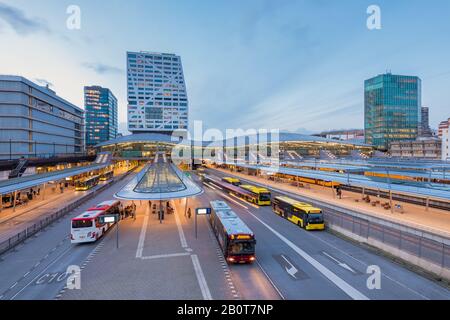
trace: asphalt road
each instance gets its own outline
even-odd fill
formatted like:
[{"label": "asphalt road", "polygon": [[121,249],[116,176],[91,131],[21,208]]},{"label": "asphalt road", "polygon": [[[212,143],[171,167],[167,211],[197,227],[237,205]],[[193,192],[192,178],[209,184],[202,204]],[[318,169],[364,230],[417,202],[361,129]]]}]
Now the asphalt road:
[{"label": "asphalt road", "polygon": [[66,271],[69,266],[75,265],[81,268],[101,249],[105,238],[94,244],[73,245],[70,241],[70,222],[71,218],[80,214],[89,208],[103,201],[113,199],[112,195],[119,190],[131,180],[133,173],[121,181],[115,183],[101,193],[58,221],[17,247],[12,251],[8,252],[0,257],[0,300],[47,300],[54,299],[65,286],[67,280]]},{"label": "asphalt road", "polygon": [[[257,241],[257,256],[259,264],[273,284],[285,299],[419,299],[450,299],[450,291],[446,288],[405,268],[398,264],[365,248],[344,240],[328,232],[308,232],[278,216],[272,211],[271,207],[255,207],[239,199],[226,194],[220,190],[206,187],[210,198],[213,192],[217,199],[223,198],[250,228],[254,231]],[[381,289],[369,289],[367,285],[370,274],[366,272],[370,266],[378,266],[381,272]],[[222,172],[208,170],[208,173],[221,177],[226,176]]]}]

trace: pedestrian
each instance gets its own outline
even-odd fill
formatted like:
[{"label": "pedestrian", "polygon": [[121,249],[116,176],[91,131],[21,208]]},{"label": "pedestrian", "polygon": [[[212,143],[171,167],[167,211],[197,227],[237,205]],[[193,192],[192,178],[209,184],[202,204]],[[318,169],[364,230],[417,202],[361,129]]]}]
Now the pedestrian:
[{"label": "pedestrian", "polygon": [[192,209],[188,208],[188,213],[187,211],[188,217],[190,220],[191,218],[191,210]]},{"label": "pedestrian", "polygon": [[60,184],[60,190],[61,194],[64,192],[64,188],[62,184]]}]

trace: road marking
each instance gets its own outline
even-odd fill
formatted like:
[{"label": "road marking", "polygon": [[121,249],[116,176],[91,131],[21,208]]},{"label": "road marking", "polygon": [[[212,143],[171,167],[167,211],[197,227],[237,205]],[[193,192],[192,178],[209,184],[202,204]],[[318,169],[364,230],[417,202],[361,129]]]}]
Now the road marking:
[{"label": "road marking", "polygon": [[174,207],[174,214],[178,232],[179,234],[181,244],[182,248],[188,248],[187,242],[185,237],[183,229],[178,216],[178,210],[177,210],[175,205],[173,205]]},{"label": "road marking", "polygon": [[236,198],[234,199],[238,199],[238,200],[243,202],[257,209],[261,208],[259,206],[248,202],[232,194],[230,194],[230,196]]},{"label": "road marking", "polygon": [[30,273],[30,271],[29,271],[25,273],[23,277],[23,278],[27,277]]},{"label": "road marking", "polygon": [[149,256],[141,257],[142,260],[151,260],[165,258],[178,257],[183,256],[187,256],[191,255],[191,254],[187,252],[182,252],[184,253],[165,254]]},{"label": "road marking", "polygon": [[12,300],[13,300],[20,294],[30,285],[35,282],[38,278],[40,278],[44,272],[59,260],[67,253],[73,248],[71,247],[70,247],[67,249],[58,257],[44,269],[32,280],[19,291],[13,296],[9,299]]},{"label": "road marking", "polygon": [[205,182],[204,181],[204,185],[213,190],[217,190],[217,188]]},{"label": "road marking", "polygon": [[136,254],[136,258],[142,258],[145,239],[147,229],[149,218],[150,209],[148,208],[147,207],[146,211],[143,224],[142,226],[140,235],[137,249]]},{"label": "road marking", "polygon": [[271,227],[248,210],[246,211],[270,231],[286,244],[316,269],[343,291],[350,297],[355,300],[370,300],[369,298],[346,282],[338,276],[321,264],[307,253],[301,249],[285,237]]},{"label": "road marking", "polygon": [[222,193],[220,193],[221,196],[227,199],[240,206],[246,209],[247,211],[248,209],[249,208],[245,206],[239,202],[226,195]]},{"label": "road marking", "polygon": [[323,251],[322,253],[343,268],[355,274],[357,272],[353,269],[345,263],[340,261],[329,254],[327,252]]},{"label": "road marking", "polygon": [[285,266],[285,269],[288,274],[292,277],[297,280],[296,274],[297,274],[299,270],[283,255],[281,255],[281,257],[289,266],[290,267]]},{"label": "road marking", "polygon": [[267,273],[260,263],[258,259],[256,259],[256,262],[261,270],[273,287],[281,298],[283,300],[285,300],[285,298],[284,296],[279,289],[275,284],[274,282]]},{"label": "road marking", "polygon": [[212,297],[208,286],[202,269],[197,255],[191,255],[191,257],[194,268],[197,278],[203,297],[204,300],[212,300]]},{"label": "road marking", "polygon": [[11,290],[12,289],[17,286],[18,282],[15,282],[9,289]]}]

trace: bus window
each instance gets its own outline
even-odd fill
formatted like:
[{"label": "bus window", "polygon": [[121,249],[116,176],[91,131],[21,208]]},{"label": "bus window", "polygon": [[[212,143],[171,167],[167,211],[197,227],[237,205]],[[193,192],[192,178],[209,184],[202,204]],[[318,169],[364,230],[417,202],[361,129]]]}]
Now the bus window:
[{"label": "bus window", "polygon": [[72,223],[72,228],[75,229],[88,228],[92,227],[93,223],[94,222],[90,219],[85,219],[87,220],[73,220]]},{"label": "bus window", "polygon": [[255,250],[254,241],[240,241],[238,242],[233,242],[230,247],[230,253],[233,254],[239,254],[254,253]]}]

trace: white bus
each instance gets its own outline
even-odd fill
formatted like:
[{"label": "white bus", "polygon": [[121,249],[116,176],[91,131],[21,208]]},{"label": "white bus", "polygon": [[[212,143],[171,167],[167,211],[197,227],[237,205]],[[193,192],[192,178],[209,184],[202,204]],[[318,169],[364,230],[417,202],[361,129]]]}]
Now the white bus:
[{"label": "white bus", "polygon": [[71,241],[73,244],[82,243],[95,242],[104,235],[111,226],[113,226],[113,223],[100,223],[100,217],[106,215],[121,214],[122,206],[120,201],[112,200],[114,201],[107,201],[103,202],[71,220]]}]

